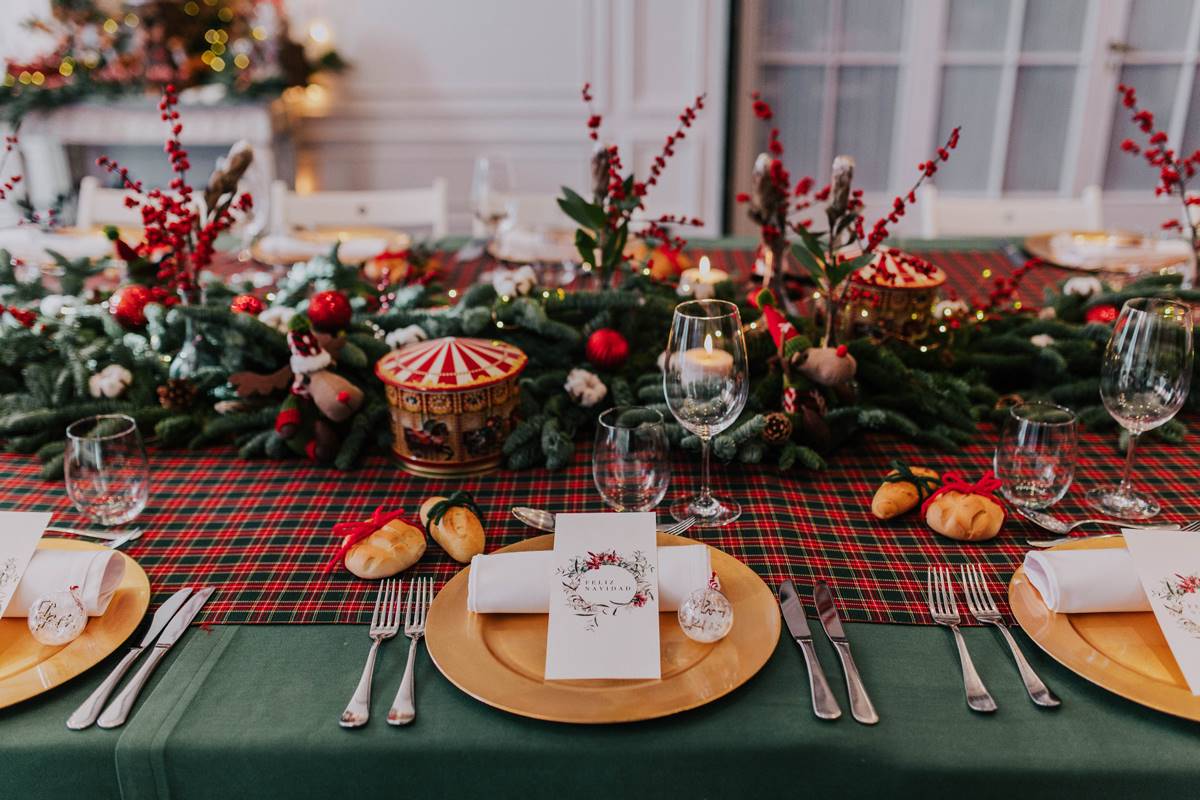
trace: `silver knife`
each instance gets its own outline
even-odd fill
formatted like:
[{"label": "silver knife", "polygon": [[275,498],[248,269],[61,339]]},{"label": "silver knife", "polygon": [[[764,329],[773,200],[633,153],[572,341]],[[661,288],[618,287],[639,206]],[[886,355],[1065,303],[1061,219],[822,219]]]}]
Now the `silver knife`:
[{"label": "silver knife", "polygon": [[809,680],[814,714],[820,718],[832,720],[840,717],[842,712],[831,691],[814,649],[811,632],[804,610],[792,580],[786,580],[779,586],[779,596],[783,617],[794,640],[800,647],[805,659]]},{"label": "silver knife", "polygon": [[67,728],[74,730],[83,730],[95,722],[108,698],[125,673],[143,652],[159,634],[192,593],[191,587],[179,590],[164,602],[153,616],[150,627],[139,645],[132,647],[115,667],[110,674],[82,704],[74,712],[67,721]]},{"label": "silver knife", "polygon": [[194,593],[179,612],[171,619],[156,642],[148,657],[131,680],[99,717],[97,724],[102,728],[111,728],[119,726],[125,722],[142,688],[159,662],[171,647],[186,631],[190,624],[214,590],[211,586]]},{"label": "silver knife", "polygon": [[850,647],[836,609],[829,586],[823,581],[818,581],[814,587],[813,597],[823,629],[838,653],[845,675],[852,713],[855,720],[863,724],[872,725],[879,721],[878,715],[863,685],[855,663],[851,654]]}]

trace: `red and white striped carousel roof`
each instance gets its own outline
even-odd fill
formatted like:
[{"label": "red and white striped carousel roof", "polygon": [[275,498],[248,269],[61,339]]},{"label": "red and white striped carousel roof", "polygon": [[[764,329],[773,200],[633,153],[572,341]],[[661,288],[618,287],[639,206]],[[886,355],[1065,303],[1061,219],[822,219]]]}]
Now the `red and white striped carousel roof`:
[{"label": "red and white striped carousel roof", "polygon": [[410,344],[383,357],[376,363],[375,374],[387,384],[402,388],[421,390],[459,390],[479,388],[510,378],[523,370],[528,360],[526,355],[518,348],[502,341],[467,338],[448,337]]}]

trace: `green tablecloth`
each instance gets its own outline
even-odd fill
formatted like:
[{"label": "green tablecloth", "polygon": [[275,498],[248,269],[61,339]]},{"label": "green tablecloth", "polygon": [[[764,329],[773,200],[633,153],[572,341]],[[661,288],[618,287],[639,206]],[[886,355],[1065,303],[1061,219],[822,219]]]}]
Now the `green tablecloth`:
[{"label": "green tablecloth", "polygon": [[[750,683],[719,702],[672,718],[628,725],[587,727],[538,722],[496,711],[467,697],[441,678],[423,648],[417,670],[418,721],[407,729],[391,728],[383,719],[403,670],[407,640],[385,643],[377,668],[372,720],[364,730],[344,731],[335,723],[359,676],[369,642],[363,628],[323,626],[228,626],[193,630],[157,674],[128,725],[115,731],[68,732],[64,723],[73,708],[95,687],[111,660],[79,680],[0,714],[0,798],[488,797],[731,797],[827,793],[831,796],[897,795],[999,797],[1194,795],[1200,776],[1196,725],[1143,709],[1074,677],[1021,637],[1032,664],[1065,702],[1061,709],[1047,712],[1030,704],[1007,652],[994,632],[976,628],[965,632],[981,673],[1000,706],[996,714],[984,717],[966,709],[953,641],[944,629],[856,624],[848,628],[863,676],[882,718],[876,727],[860,726],[847,716],[833,723],[818,721],[811,713],[801,654],[786,637],[765,669]],[[845,691],[832,649],[818,632],[818,649],[844,710]]]}]

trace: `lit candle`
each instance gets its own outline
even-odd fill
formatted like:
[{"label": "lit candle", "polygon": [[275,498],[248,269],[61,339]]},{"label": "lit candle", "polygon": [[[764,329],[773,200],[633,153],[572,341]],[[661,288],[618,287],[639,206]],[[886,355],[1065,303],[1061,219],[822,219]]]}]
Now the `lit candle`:
[{"label": "lit candle", "polygon": [[701,256],[698,268],[691,268],[683,272],[677,292],[681,296],[692,296],[698,299],[711,299],[715,293],[715,286],[719,283],[729,279],[729,274],[723,270],[711,268],[710,261],[707,256]]},{"label": "lit candle", "polygon": [[699,382],[709,379],[726,378],[733,370],[734,361],[731,353],[714,347],[712,334],[706,334],[703,347],[687,349],[683,354],[681,365],[681,382],[685,384]]}]

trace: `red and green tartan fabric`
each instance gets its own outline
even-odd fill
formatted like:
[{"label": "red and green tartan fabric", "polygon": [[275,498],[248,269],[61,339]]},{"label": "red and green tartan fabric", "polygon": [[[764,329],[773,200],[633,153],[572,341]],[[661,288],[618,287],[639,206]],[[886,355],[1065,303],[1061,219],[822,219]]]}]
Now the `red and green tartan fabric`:
[{"label": "red and green tartan fabric", "polygon": [[[151,450],[151,496],[139,523],[147,533],[123,549],[147,569],[157,602],[182,585],[211,585],[220,587],[201,613],[201,622],[259,624],[366,623],[369,619],[376,587],[341,570],[322,571],[339,542],[332,530],[336,522],[369,518],[374,508],[401,509],[413,516],[424,498],[462,488],[472,491],[484,513],[488,552],[533,534],[509,515],[512,505],[526,505],[554,511],[595,511],[604,508],[591,480],[590,446],[580,445],[570,465],[562,471],[504,471],[460,481],[411,477],[385,456],[372,457],[357,472],[341,473],[302,462],[242,461],[227,447],[196,452]],[[823,474],[781,473],[769,466],[714,468],[717,491],[737,498],[743,507],[743,517],[727,529],[689,531],[691,537],[719,548],[745,562],[772,586],[792,577],[805,597],[817,578],[831,582],[846,619],[879,623],[929,624],[923,590],[926,567],[981,562],[998,595],[1024,554],[1024,538],[1041,532],[1022,520],[1010,517],[996,540],[966,545],[938,537],[913,514],[879,523],[868,510],[871,497],[892,458],[976,477],[990,466],[995,432],[987,430],[962,454],[923,451],[889,436],[873,435],[841,449]],[[1169,509],[1163,519],[1178,522],[1196,516],[1194,478],[1200,471],[1200,455],[1192,445],[1172,446],[1157,444],[1138,453],[1137,479]],[[33,457],[0,455],[0,509],[53,511],[59,523],[85,523],[72,507],[61,483],[41,481]],[[1088,487],[1118,479],[1122,460],[1111,436],[1082,435],[1075,486],[1056,512],[1066,516],[1083,513],[1082,492]],[[1005,275],[1011,266],[995,251],[931,253],[964,297],[983,284],[982,269]],[[439,586],[460,569],[432,540],[423,561],[405,575],[434,575]],[[699,465],[679,455],[668,497],[673,499],[696,489]],[[1022,292],[1027,302],[1038,302],[1043,287],[1062,275],[1035,270]],[[746,272],[750,259],[746,252],[721,252],[713,264]]]}]

